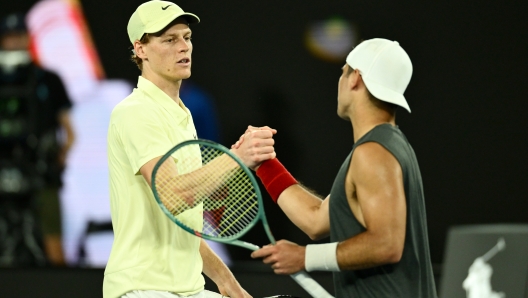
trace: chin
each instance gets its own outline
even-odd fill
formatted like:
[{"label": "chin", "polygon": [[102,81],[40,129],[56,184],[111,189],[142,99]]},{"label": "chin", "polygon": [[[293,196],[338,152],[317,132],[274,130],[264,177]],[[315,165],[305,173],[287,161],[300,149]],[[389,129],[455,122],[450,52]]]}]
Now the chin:
[{"label": "chin", "polygon": [[351,121],[351,120],[348,114],[347,114],[343,112],[338,110],[337,113],[340,118],[347,121]]},{"label": "chin", "polygon": [[190,72],[186,73],[179,73],[171,76],[171,80],[175,81],[179,81],[190,78],[191,74]]},{"label": "chin", "polygon": [[180,78],[181,76],[181,79],[187,79],[191,77],[191,72],[189,69],[189,71],[182,74],[181,74]]}]

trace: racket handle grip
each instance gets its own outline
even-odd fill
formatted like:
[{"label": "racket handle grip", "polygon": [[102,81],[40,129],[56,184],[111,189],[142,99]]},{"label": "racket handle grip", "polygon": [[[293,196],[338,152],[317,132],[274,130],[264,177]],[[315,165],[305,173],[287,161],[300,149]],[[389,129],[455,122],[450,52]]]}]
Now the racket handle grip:
[{"label": "racket handle grip", "polygon": [[230,244],[242,247],[248,249],[252,251],[256,251],[256,250],[260,249],[260,247],[254,244],[243,241],[237,240],[233,240],[228,244]]},{"label": "racket handle grip", "polygon": [[314,298],[335,298],[330,294],[318,283],[305,271],[300,271],[296,273],[291,275],[290,275],[300,286]]}]

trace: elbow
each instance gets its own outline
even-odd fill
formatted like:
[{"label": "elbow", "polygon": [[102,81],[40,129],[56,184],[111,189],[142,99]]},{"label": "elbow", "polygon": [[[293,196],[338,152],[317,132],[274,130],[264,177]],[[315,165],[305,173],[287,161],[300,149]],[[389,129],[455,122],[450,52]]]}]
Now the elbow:
[{"label": "elbow", "polygon": [[309,230],[305,230],[305,232],[311,240],[316,241],[324,238],[329,236],[329,232],[323,229],[317,229],[313,228]]},{"label": "elbow", "polygon": [[302,229],[310,239],[316,241],[328,237],[330,234],[330,225],[328,217],[318,218],[320,217],[315,216],[313,220],[309,220],[308,222],[305,222]]},{"label": "elbow", "polygon": [[316,241],[322,238],[320,235],[313,233],[307,233],[308,237],[313,241]]},{"label": "elbow", "polygon": [[403,245],[390,245],[386,247],[386,248],[382,253],[380,257],[382,261],[381,263],[388,264],[395,264],[401,261],[403,253]]},{"label": "elbow", "polygon": [[386,259],[386,263],[389,264],[394,264],[399,263],[402,257],[402,253],[393,253],[389,255],[387,255]]}]

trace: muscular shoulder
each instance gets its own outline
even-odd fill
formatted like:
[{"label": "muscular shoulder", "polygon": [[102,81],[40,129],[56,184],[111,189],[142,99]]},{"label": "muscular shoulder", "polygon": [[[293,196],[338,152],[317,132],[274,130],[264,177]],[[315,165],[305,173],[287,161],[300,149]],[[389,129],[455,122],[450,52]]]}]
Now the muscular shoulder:
[{"label": "muscular shoulder", "polygon": [[352,158],[360,161],[369,162],[375,162],[386,159],[391,157],[395,159],[394,157],[384,146],[377,142],[366,142],[357,146],[354,150]]},{"label": "muscular shoulder", "polygon": [[365,178],[370,176],[374,178],[401,173],[401,169],[399,163],[392,153],[390,153],[387,149],[377,142],[367,142],[358,146],[354,151],[350,165],[350,170],[353,174],[354,180]]}]

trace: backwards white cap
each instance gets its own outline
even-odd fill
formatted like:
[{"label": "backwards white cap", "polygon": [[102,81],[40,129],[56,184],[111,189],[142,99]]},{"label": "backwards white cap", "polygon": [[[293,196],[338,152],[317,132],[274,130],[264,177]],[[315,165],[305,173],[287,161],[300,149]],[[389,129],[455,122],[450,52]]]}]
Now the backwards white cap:
[{"label": "backwards white cap", "polygon": [[409,57],[398,42],[377,38],[364,41],[351,51],[346,59],[346,63],[353,69],[358,69],[367,88],[372,95],[383,101],[395,104],[404,108],[409,112],[411,112],[410,108],[403,94],[409,84],[412,74],[413,69],[411,61]]}]

